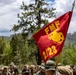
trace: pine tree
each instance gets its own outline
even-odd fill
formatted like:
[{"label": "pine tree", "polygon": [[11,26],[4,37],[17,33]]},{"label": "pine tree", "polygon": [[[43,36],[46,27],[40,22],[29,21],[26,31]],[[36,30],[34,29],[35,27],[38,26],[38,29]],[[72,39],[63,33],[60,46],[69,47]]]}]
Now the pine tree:
[{"label": "pine tree", "polygon": [[[21,30],[22,36],[25,37],[23,38],[28,40],[29,38],[29,42],[33,40],[34,39],[30,38],[32,34],[33,34],[39,30],[41,28],[48,23],[48,19],[51,18],[56,17],[54,10],[55,12],[55,8],[51,7],[52,8],[49,8],[49,4],[46,4],[48,3],[44,0],[35,0],[34,3],[32,3],[28,5],[26,5],[23,1],[20,9],[22,10],[22,12],[18,14],[18,19],[19,17],[18,22],[18,24],[13,26],[12,30],[16,31]],[[40,62],[42,61],[38,62],[38,64],[42,63]],[[39,54],[38,55],[40,58]],[[35,44],[34,45],[35,47]],[[37,49],[36,50],[37,52]]]}]

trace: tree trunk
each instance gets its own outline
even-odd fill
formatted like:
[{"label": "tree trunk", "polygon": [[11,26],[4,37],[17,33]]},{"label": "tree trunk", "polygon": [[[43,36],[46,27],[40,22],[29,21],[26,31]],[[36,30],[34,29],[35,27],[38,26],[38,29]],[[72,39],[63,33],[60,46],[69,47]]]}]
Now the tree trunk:
[{"label": "tree trunk", "polygon": [[39,48],[38,51],[38,59],[37,64],[40,65],[41,65],[42,58],[41,57],[39,52]]}]

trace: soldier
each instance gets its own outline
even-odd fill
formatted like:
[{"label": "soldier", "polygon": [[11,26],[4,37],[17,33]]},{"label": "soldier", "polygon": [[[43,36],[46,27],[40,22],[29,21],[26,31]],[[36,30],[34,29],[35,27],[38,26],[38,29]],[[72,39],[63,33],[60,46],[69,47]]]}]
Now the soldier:
[{"label": "soldier", "polygon": [[24,65],[24,68],[22,70],[22,75],[29,75],[30,73],[28,65]]},{"label": "soldier", "polygon": [[54,61],[50,60],[48,60],[45,65],[45,74],[48,75],[57,75],[55,74],[56,72],[56,68],[55,67],[56,63]]},{"label": "soldier", "polygon": [[45,67],[41,66],[39,68],[39,72],[38,70],[37,75],[46,75],[45,72],[44,68]]},{"label": "soldier", "polygon": [[50,60],[48,60],[45,65],[45,74],[48,75],[73,75],[73,70],[70,68],[66,66],[57,66],[57,69],[56,67],[56,63],[54,61]]},{"label": "soldier", "polygon": [[19,73],[18,69],[16,65],[14,65],[14,75],[18,75]]},{"label": "soldier", "polygon": [[10,75],[14,75],[15,74],[14,69],[14,63],[12,62],[9,67],[9,70],[8,70],[10,74]]},{"label": "soldier", "polygon": [[76,67],[74,65],[73,71],[73,75],[76,75]]},{"label": "soldier", "polygon": [[1,75],[10,75],[8,71],[8,69],[5,65],[2,71]]}]

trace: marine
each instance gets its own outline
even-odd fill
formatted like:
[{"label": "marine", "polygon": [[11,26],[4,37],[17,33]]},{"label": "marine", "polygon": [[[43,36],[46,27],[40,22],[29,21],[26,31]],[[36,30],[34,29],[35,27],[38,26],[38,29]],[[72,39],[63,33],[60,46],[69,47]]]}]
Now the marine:
[{"label": "marine", "polygon": [[50,60],[48,60],[45,65],[44,68],[45,66],[44,71],[45,69],[45,74],[48,75],[73,75],[73,68],[70,66],[57,66],[56,68],[56,63],[54,61]]}]

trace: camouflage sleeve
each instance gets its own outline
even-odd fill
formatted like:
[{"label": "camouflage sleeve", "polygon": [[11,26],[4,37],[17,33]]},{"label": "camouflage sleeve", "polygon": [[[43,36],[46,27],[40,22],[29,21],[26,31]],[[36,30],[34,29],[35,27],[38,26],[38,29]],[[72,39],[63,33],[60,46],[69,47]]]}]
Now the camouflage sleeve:
[{"label": "camouflage sleeve", "polygon": [[56,68],[58,69],[57,70],[60,74],[65,75],[73,75],[73,71],[67,67],[65,66],[60,66]]}]

